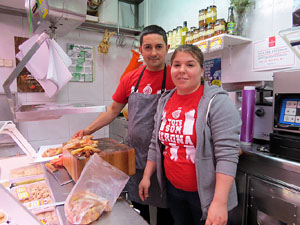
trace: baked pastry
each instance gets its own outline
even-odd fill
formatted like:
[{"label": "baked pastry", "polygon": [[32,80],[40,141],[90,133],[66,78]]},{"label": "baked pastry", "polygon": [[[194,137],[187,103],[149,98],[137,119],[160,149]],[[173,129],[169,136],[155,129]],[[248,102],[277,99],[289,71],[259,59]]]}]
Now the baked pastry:
[{"label": "baked pastry", "polygon": [[46,150],[45,151],[42,155],[42,157],[50,157],[55,156],[61,154],[62,154],[62,148],[60,147],[56,147],[58,148],[50,148]]}]

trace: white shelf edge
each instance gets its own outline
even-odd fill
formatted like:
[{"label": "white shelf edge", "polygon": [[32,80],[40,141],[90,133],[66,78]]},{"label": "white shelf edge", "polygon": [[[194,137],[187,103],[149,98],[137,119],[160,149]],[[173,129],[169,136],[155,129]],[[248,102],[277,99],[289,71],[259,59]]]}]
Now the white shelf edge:
[{"label": "white shelf edge", "polygon": [[[203,42],[208,42],[208,43],[214,39],[215,38],[220,37],[222,38],[224,42],[224,47],[222,48],[237,45],[246,44],[252,42],[252,40],[244,37],[233,35],[226,34],[222,34],[217,36],[215,36],[192,44],[194,45],[198,45]],[[168,55],[173,53],[175,49],[172,49],[168,51]],[[203,54],[206,54],[211,53],[209,52],[205,53]],[[213,51],[217,51],[219,50],[215,50]],[[221,50],[223,49],[218,49]]]}]

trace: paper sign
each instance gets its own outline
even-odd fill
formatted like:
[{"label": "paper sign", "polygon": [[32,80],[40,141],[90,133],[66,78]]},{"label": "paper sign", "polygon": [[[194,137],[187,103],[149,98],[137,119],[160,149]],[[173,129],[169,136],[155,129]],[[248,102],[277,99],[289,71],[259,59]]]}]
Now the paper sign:
[{"label": "paper sign", "polygon": [[209,83],[213,85],[221,86],[221,58],[215,58],[213,59],[205,60],[204,63],[204,77],[209,80]]},{"label": "paper sign", "polygon": [[290,49],[282,39],[281,37],[277,36],[273,36],[264,40],[253,42],[253,71],[271,70],[281,68],[287,68],[295,66],[296,61],[294,53]]}]

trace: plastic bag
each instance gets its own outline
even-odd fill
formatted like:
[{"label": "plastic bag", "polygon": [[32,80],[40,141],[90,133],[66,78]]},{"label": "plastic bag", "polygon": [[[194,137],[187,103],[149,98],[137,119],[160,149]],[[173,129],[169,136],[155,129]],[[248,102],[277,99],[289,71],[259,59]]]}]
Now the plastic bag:
[{"label": "plastic bag", "polygon": [[110,211],[129,179],[129,176],[105,161],[97,154],[94,154],[89,160],[85,166],[79,179],[68,196],[65,203],[65,215],[70,222],[74,224],[88,224],[99,218],[103,211]]}]

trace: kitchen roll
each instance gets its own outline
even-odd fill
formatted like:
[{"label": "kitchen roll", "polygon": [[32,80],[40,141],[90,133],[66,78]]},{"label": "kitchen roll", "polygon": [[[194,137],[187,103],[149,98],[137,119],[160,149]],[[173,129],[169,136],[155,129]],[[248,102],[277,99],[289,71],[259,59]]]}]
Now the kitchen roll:
[{"label": "kitchen roll", "polygon": [[242,100],[241,115],[242,123],[240,139],[241,143],[246,144],[250,144],[253,142],[253,138],[254,118],[256,99],[256,91],[254,86],[245,86],[242,92]]}]

